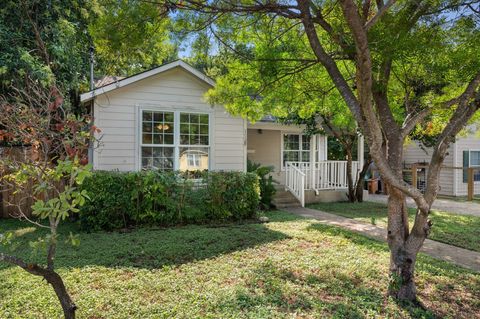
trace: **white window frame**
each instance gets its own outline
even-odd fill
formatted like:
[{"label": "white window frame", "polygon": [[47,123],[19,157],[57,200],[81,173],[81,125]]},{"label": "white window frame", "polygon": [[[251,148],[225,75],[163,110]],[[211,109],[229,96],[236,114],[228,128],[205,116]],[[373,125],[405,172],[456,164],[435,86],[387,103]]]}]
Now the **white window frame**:
[{"label": "white window frame", "polygon": [[[208,170],[212,170],[212,157],[213,125],[213,111],[203,111],[185,108],[181,110],[176,110],[172,107],[139,106],[137,116],[137,141],[138,149],[136,153],[138,157],[137,164],[137,170],[142,170],[142,147],[172,147],[174,150],[174,163],[173,170],[178,172],[180,161],[180,148],[186,148],[190,147],[195,148],[205,148],[208,153]],[[142,124],[143,120],[143,112],[169,112],[174,114],[174,144],[143,144],[143,128]],[[182,113],[208,115],[208,145],[186,145],[180,144],[180,114]]]},{"label": "white window frame", "polygon": [[[300,150],[296,151],[301,154],[303,152],[308,150],[304,150],[303,149],[303,136],[306,135],[302,132],[297,132],[281,131],[281,149],[280,156],[281,166],[281,170],[284,171],[285,170],[284,159],[284,135],[300,135],[299,140]],[[308,149],[309,154],[309,158],[308,162],[310,162],[310,160],[312,149],[312,141],[310,137],[310,148]]]},{"label": "white window frame", "polygon": [[[480,164],[478,165],[472,165],[471,162],[471,153],[474,152],[479,152],[480,154],[480,149],[467,149],[464,151],[468,151],[469,156],[468,157],[468,167],[479,168],[480,168]],[[475,181],[475,173],[472,175],[474,175],[473,180],[474,178],[474,184],[480,184],[480,180]],[[464,182],[463,175],[462,173],[462,182],[465,184],[469,182]],[[463,158],[462,161],[463,163]],[[463,167],[463,164],[462,165]]]},{"label": "white window frame", "polygon": [[195,167],[199,167],[200,165],[200,156],[199,158],[198,154],[188,154],[187,156],[188,166]]}]

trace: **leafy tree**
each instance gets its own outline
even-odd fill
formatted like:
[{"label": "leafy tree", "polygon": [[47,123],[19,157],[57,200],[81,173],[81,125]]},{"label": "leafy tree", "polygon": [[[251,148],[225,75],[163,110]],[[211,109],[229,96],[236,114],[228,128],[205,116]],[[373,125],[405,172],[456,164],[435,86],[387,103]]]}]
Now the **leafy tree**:
[{"label": "leafy tree", "polygon": [[[45,264],[30,262],[13,254],[18,245],[15,239],[23,234],[16,232],[8,232],[0,233],[0,245],[6,245],[9,251],[0,252],[0,261],[15,265],[34,275],[43,277],[53,288],[61,304],[65,318],[74,318],[76,306],[68,293],[62,278],[55,270],[55,257],[60,236],[58,230],[60,223],[73,213],[77,213],[87,197],[85,191],[79,191],[77,187],[90,173],[90,166],[86,164],[85,154],[91,134],[85,127],[89,127],[88,120],[74,115],[64,108],[64,101],[55,85],[45,88],[34,81],[28,81],[27,89],[15,89],[10,97],[0,97],[1,126],[0,139],[11,145],[20,145],[26,156],[16,156],[15,151],[19,147],[4,148],[0,161],[1,175],[0,181],[3,190],[14,191],[16,203],[10,203],[18,208],[14,217],[25,220],[38,227],[49,229],[47,235],[30,244],[35,250],[45,252]],[[34,203],[31,207],[35,219],[31,218],[28,212],[24,211],[25,203]],[[71,234],[68,240],[75,244],[78,240]]]},{"label": "leafy tree", "polygon": [[0,94],[9,94],[12,87],[23,88],[30,79],[37,81],[46,86],[54,80],[58,88],[65,97],[65,106],[73,109],[78,113],[82,113],[86,110],[79,105],[79,93],[88,90],[90,57],[89,48],[93,46],[96,53],[95,74],[99,76],[110,75],[130,75],[174,59],[178,56],[176,46],[169,38],[170,19],[161,13],[165,11],[154,4],[143,1],[119,0],[53,0],[49,1],[37,0],[7,0],[0,3],[0,87]]},{"label": "leafy tree", "polygon": [[[285,122],[307,125],[306,133],[309,135],[321,132],[334,136],[340,147],[339,152],[343,155],[340,159],[347,159],[348,183],[348,197],[350,201],[362,200],[363,191],[357,193],[354,178],[357,172],[352,172],[352,164],[356,148],[359,132],[355,121],[341,97],[334,89],[334,84],[329,80],[328,75],[321,67],[308,71],[302,68],[298,69],[298,59],[301,55],[300,62],[311,63],[312,61],[305,52],[305,42],[297,37],[298,29],[294,24],[286,23],[279,27],[273,27],[266,21],[253,17],[246,23],[241,19],[230,18],[224,23],[220,22],[217,28],[211,27],[193,35],[190,60],[196,66],[223,82],[208,94],[212,103],[218,102],[226,105],[230,112],[247,117],[252,121],[257,121],[267,112]],[[177,17],[176,22],[181,21],[180,25],[185,26],[185,21],[192,21],[192,13],[182,17]],[[197,29],[207,22],[201,19],[189,28]],[[276,32],[289,32],[287,37],[275,37]],[[210,71],[215,68],[224,71],[219,73]],[[317,77],[313,76],[313,72],[324,73]],[[255,97],[255,103],[251,103],[251,96]],[[213,48],[220,48],[214,55]],[[260,111],[252,114],[251,111]]]},{"label": "leafy tree", "polygon": [[[321,97],[330,96],[327,91],[342,98],[366,138],[371,155],[390,191],[388,206],[388,242],[391,252],[390,274],[392,281],[388,291],[396,298],[414,301],[416,297],[414,274],[416,257],[432,226],[428,218],[431,206],[437,195],[440,171],[448,146],[480,107],[480,60],[478,2],[452,0],[422,1],[368,1],[323,1],[301,0],[290,2],[261,1],[251,2],[233,2],[226,0],[203,2],[185,0],[167,2],[167,7],[181,10],[197,20],[199,25],[208,25],[228,47],[237,48],[231,43],[238,43],[249,52],[261,52],[230,63],[229,75],[217,79],[217,87],[208,95],[212,102],[224,102],[229,107],[250,118],[258,118],[264,113],[276,111],[287,115],[289,110],[287,101],[296,99],[300,95],[309,95],[299,106],[299,114],[316,108]],[[439,132],[429,166],[425,194],[404,182],[402,174],[403,144],[415,128],[429,117],[439,120]],[[405,196],[413,198],[418,208],[413,228],[409,228]],[[297,86],[278,85],[286,77],[294,77]],[[326,90],[330,84],[334,85],[331,90]],[[267,90],[275,94],[263,94]],[[254,68],[244,66],[255,64]]]},{"label": "leafy tree", "polygon": [[87,29],[89,21],[92,17],[92,9],[95,5],[95,0],[75,0],[71,1],[57,0],[48,1],[38,0],[8,0],[0,2],[0,65],[0,94],[9,94],[12,87],[21,88],[25,87],[30,79],[46,85],[55,79],[57,86],[61,91],[66,93],[66,105],[78,105],[78,93],[82,83],[86,83],[86,76],[88,72],[88,50],[90,41]]},{"label": "leafy tree", "polygon": [[102,75],[131,75],[175,59],[177,55],[177,46],[169,39],[170,19],[164,14],[165,10],[156,5],[152,2],[136,0],[98,0],[99,4],[96,16],[89,25],[88,30],[93,40],[96,53],[97,67],[96,72]]}]

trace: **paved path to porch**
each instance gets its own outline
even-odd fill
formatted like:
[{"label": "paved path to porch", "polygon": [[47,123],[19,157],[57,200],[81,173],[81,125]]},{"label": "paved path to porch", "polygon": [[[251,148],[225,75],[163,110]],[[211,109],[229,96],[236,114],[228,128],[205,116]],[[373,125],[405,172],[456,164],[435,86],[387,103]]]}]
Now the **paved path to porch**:
[{"label": "paved path to porch", "polygon": [[[480,217],[480,204],[475,202],[462,202],[444,199],[436,199],[434,203],[432,208],[436,210],[452,213],[463,215],[468,215]],[[367,201],[383,203],[387,203],[388,195],[373,194],[369,194],[367,199]],[[411,198],[407,198],[407,205],[410,207],[416,207],[414,202]]]},{"label": "paved path to porch", "polygon": [[[386,242],[386,229],[373,225],[336,215],[312,209],[299,207],[293,208],[285,208],[286,211],[305,217],[318,220],[320,223],[339,227],[359,233],[378,240]],[[435,258],[443,260],[480,272],[480,253],[427,239],[424,244],[421,251]]]}]

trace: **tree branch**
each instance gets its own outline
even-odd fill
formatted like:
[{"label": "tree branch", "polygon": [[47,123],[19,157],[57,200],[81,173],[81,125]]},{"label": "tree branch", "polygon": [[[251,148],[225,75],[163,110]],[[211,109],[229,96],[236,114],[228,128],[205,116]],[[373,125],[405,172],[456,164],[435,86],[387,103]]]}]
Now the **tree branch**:
[{"label": "tree branch", "polygon": [[403,139],[410,134],[413,129],[414,129],[416,124],[423,120],[429,113],[430,115],[431,109],[430,108],[425,108],[415,113],[409,113],[406,117],[401,128],[401,133],[402,139]]},{"label": "tree branch", "polygon": [[2,261],[19,267],[34,275],[40,276],[44,276],[47,271],[38,265],[36,264],[29,264],[17,257],[0,253],[0,261]]},{"label": "tree branch", "polygon": [[387,3],[382,6],[379,10],[365,25],[365,29],[368,30],[376,24],[388,10],[396,1],[397,0],[389,0]]},{"label": "tree branch", "polygon": [[299,0],[298,2],[302,15],[302,22],[304,26],[307,37],[314,53],[318,59],[326,69],[346,103],[347,105],[358,122],[363,122],[363,119],[359,103],[356,97],[334,61],[326,52],[319,39],[317,32],[315,28],[309,8],[309,0]]},{"label": "tree branch", "polygon": [[372,67],[369,47],[368,46],[368,38],[356,5],[352,0],[342,0],[341,4],[344,15],[351,31],[356,44],[357,54],[356,64],[357,66],[357,88],[361,109],[361,113],[364,118],[364,122],[359,124],[367,138],[373,159],[386,182],[414,199],[418,207],[424,210],[429,210],[430,207],[419,190],[400,179],[390,166],[386,158],[382,157],[383,142],[381,126],[372,106]]}]

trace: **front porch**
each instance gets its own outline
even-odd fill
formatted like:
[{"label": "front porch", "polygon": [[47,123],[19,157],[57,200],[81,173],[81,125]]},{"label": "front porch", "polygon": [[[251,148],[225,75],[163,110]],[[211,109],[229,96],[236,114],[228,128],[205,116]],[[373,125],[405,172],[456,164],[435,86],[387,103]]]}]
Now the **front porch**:
[{"label": "front porch", "polygon": [[[330,161],[329,160],[316,162],[286,162],[286,172],[285,189],[289,191],[300,203],[303,208],[307,203],[316,201],[312,196],[321,196],[321,192],[330,191],[342,191],[338,194],[330,192],[330,198],[340,200],[344,197],[345,191],[348,187],[347,161]],[[358,161],[352,161],[352,179],[355,184],[359,173],[363,164]]]},{"label": "front porch", "polygon": [[[328,139],[326,135],[318,135],[308,136],[303,133],[305,127],[268,122],[258,122],[248,126],[247,135],[247,156],[250,161],[266,166],[272,166],[274,170],[271,177],[284,189],[290,192],[298,201],[302,207],[307,203],[325,198],[335,201],[345,200],[345,191],[348,187],[347,160],[328,160]],[[363,137],[360,135],[357,152],[357,160],[352,162],[352,178],[354,183],[363,165],[364,151]]]}]

